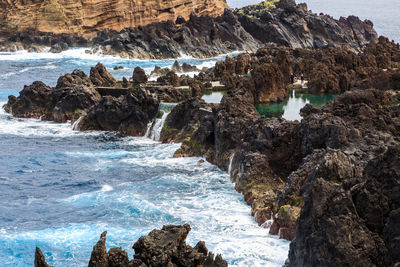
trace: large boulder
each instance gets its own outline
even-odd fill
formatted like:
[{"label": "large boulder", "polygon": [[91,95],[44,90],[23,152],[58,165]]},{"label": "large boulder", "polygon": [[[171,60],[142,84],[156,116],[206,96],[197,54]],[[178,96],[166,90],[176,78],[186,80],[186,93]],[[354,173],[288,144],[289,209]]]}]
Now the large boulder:
[{"label": "large boulder", "polygon": [[157,115],[159,106],[159,102],[158,98],[149,92],[140,88],[133,89],[126,95],[121,96],[117,98],[110,96],[106,96],[96,105],[91,108],[86,116],[81,121],[77,127],[81,130],[94,130],[117,131],[121,132],[123,134],[134,136],[143,136],[146,132],[148,123],[152,121]]},{"label": "large boulder", "polygon": [[64,122],[68,120],[77,120],[81,116],[86,114],[89,109],[100,101],[101,97],[91,82],[90,78],[86,74],[79,70],[74,70],[71,74],[67,74],[59,78],[57,85],[52,95],[55,105],[53,111],[53,120],[57,122]]},{"label": "large boulder", "polygon": [[185,240],[191,228],[186,224],[182,226],[175,226],[173,225],[165,226],[160,230],[154,230],[149,233],[149,235],[141,237],[134,245],[135,253],[134,258],[139,260],[149,266],[208,266],[223,267],[228,265],[218,254],[215,260],[212,253],[208,252],[204,242],[198,242],[194,248],[186,244]]},{"label": "large boulder", "polygon": [[132,81],[135,83],[146,83],[148,80],[148,78],[144,70],[140,67],[136,67],[133,72],[132,77]]},{"label": "large boulder", "polygon": [[179,78],[177,74],[173,71],[169,71],[165,76],[160,76],[162,77],[157,78],[157,82],[162,83],[160,84],[175,86],[173,87],[179,86]]},{"label": "large boulder", "polygon": [[9,101],[5,106],[5,110],[11,114],[16,117],[37,118],[43,117],[45,120],[48,116],[51,120],[51,112],[54,105],[53,101],[52,96],[53,89],[41,82],[37,81],[28,86],[24,86],[24,89],[20,93],[19,97],[9,96]]},{"label": "large boulder", "polygon": [[106,246],[106,237],[107,233],[106,231],[101,234],[99,241],[94,245],[94,246],[92,251],[90,260],[88,266],[89,267],[108,267],[108,256]]},{"label": "large boulder", "polygon": [[182,142],[194,133],[200,126],[200,122],[203,118],[207,116],[212,115],[212,104],[208,104],[203,100],[199,98],[193,98],[179,104],[175,107],[168,116],[166,120],[163,128],[161,132],[161,142]]},{"label": "large boulder", "polygon": [[103,64],[99,63],[96,66],[91,68],[90,73],[90,79],[95,86],[113,86],[116,82],[115,78],[109,73]]}]

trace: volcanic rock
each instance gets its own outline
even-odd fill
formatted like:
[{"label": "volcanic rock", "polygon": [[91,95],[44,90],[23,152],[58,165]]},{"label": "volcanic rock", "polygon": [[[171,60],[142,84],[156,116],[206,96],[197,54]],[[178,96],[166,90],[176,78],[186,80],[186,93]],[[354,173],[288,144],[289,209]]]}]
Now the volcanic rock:
[{"label": "volcanic rock", "polygon": [[103,64],[99,63],[95,66],[97,67],[92,67],[90,71],[90,78],[92,82],[95,86],[113,86],[116,82],[115,78],[110,74],[104,66]]},{"label": "volcanic rock", "polygon": [[145,72],[142,68],[138,67],[136,67],[133,72],[132,79],[133,82],[136,83],[146,83],[148,80],[148,78]]},{"label": "volcanic rock", "polygon": [[179,78],[177,74],[173,71],[169,71],[165,76],[160,76],[162,77],[157,78],[157,82],[166,85],[179,86]]},{"label": "volcanic rock", "polygon": [[197,130],[200,125],[200,121],[206,117],[212,115],[212,104],[208,104],[203,100],[199,98],[193,98],[177,105],[171,112],[167,117],[163,128],[161,132],[160,140],[163,142],[183,142],[189,136],[193,135],[194,131]]},{"label": "volcanic rock", "polygon": [[51,88],[40,82],[35,82],[29,86],[25,86],[21,92],[19,97],[9,97],[9,101],[5,106],[6,111],[12,113],[12,116],[26,118],[40,118],[57,122],[65,122],[68,120],[76,120],[92,106],[100,101],[100,96],[94,87],[89,77],[80,70],[76,70],[71,73],[60,77],[55,88]]},{"label": "volcanic rock", "polygon": [[[228,267],[227,263],[219,254],[215,257],[207,248],[204,241],[199,241],[194,248],[186,244],[185,240],[191,228],[187,223],[182,226],[169,225],[164,227],[160,230],[153,230],[146,236],[142,236],[133,246],[135,253],[133,260],[129,260],[128,254],[119,247],[111,248],[107,254],[106,245],[106,236],[107,232],[102,233],[99,240],[93,248],[88,267],[129,267],[166,266],[223,267]],[[36,247],[34,267],[49,267],[45,260],[43,255],[38,247]]]},{"label": "volcanic rock", "polygon": [[102,32],[93,40],[105,53],[122,55],[134,58],[178,58],[182,53],[196,57],[210,57],[225,53],[241,50],[253,51],[265,45],[274,45],[295,48],[311,48],[346,47],[350,50],[358,52],[370,42],[377,39],[377,35],[373,28],[373,23],[367,20],[363,21],[353,16],[336,20],[327,15],[317,15],[308,10],[305,4],[296,5],[294,1],[280,1],[273,7],[265,7],[263,3],[234,10],[226,9],[222,15],[216,18],[204,16],[200,17],[192,15],[186,22],[180,21],[178,25],[171,22],[155,23],[142,27],[124,29],[120,33]]},{"label": "volcanic rock", "polygon": [[81,131],[92,130],[120,131],[120,133],[133,136],[143,136],[146,132],[148,123],[154,119],[158,113],[159,101],[157,97],[146,90],[139,88],[131,89],[127,95],[123,95],[118,98],[110,96],[105,96],[98,104],[93,106],[88,112],[87,116],[82,119],[78,126]]},{"label": "volcanic rock", "polygon": [[47,263],[43,254],[39,247],[36,247],[35,255],[34,260],[34,267],[50,267]]},{"label": "volcanic rock", "polygon": [[106,231],[101,234],[101,235],[99,240],[93,248],[88,266],[89,267],[108,267],[108,256],[106,248],[106,236],[107,232]]},{"label": "volcanic rock", "polygon": [[[255,103],[271,102],[280,101],[287,96],[287,88],[293,89],[289,79],[292,72],[298,77],[302,72],[308,81],[307,86],[300,89],[305,92],[317,94],[322,93],[338,94],[353,89],[363,89],[378,88],[382,90],[400,90],[400,46],[388,41],[388,39],[380,37],[377,42],[373,41],[358,54],[346,49],[332,48],[315,50],[305,49],[296,49],[267,47],[259,49],[256,53],[249,54],[245,53],[233,58],[228,57],[223,61],[217,62],[212,74],[203,73],[199,75],[203,80],[214,79],[220,80],[228,90],[234,90],[239,87],[252,93]],[[243,77],[249,68],[251,72],[250,77]]]},{"label": "volcanic rock", "polygon": [[191,228],[187,223],[182,226],[172,226],[174,225],[165,226],[160,230],[154,230],[147,235],[140,238],[134,245],[135,253],[134,258],[139,260],[149,266],[208,266],[223,267],[228,265],[219,255],[214,259],[213,253],[209,253],[203,242],[198,242],[194,248],[185,244],[185,240]]},{"label": "volcanic rock", "polygon": [[[31,44],[52,46],[55,53],[69,47],[95,46],[92,52],[99,52],[133,58],[177,58],[184,54],[199,58],[216,56],[222,54],[237,51],[253,51],[265,45],[287,46],[293,48],[312,48],[345,47],[358,52],[370,42],[378,38],[371,21],[363,21],[353,16],[336,20],[327,15],[317,15],[308,10],[305,4],[296,5],[294,1],[281,1],[274,5],[268,6],[263,3],[234,10],[226,9],[226,1],[218,0],[182,3],[170,3],[154,6],[153,0],[142,4],[132,3],[128,4],[136,7],[133,11],[119,14],[112,4],[107,6],[98,2],[74,5],[64,2],[37,4],[17,1],[12,5],[4,0],[0,4],[7,11],[0,21],[0,32],[12,35],[2,46],[12,49],[18,43],[18,47],[35,48]],[[28,10],[32,15],[19,19],[20,13]],[[122,6],[118,3],[120,10],[132,10]],[[177,18],[175,14],[181,14],[185,19]],[[25,25],[35,25],[33,30]],[[36,22],[30,23],[33,18]],[[53,16],[48,16],[49,11]]]}]

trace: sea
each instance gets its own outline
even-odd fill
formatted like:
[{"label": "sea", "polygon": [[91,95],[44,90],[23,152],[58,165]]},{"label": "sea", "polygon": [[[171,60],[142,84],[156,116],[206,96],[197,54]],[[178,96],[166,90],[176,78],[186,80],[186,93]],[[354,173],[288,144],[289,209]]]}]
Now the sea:
[{"label": "sea", "polygon": [[[49,264],[55,266],[87,266],[93,246],[103,231],[108,231],[106,247],[122,247],[132,259],[134,252],[132,245],[140,236],[148,234],[151,230],[170,224],[180,225],[188,223],[193,227],[186,242],[193,246],[202,239],[211,251],[222,254],[231,266],[282,266],[287,258],[289,243],[269,234],[269,227],[259,227],[252,216],[250,208],[244,201],[242,195],[236,192],[228,174],[206,162],[200,163],[201,158],[172,158],[180,144],[163,144],[157,141],[161,127],[154,127],[156,132],[137,138],[123,136],[115,132],[82,132],[74,130],[71,123],[60,124],[33,119],[15,119],[0,108],[0,266],[33,266],[34,253],[36,245],[41,248]],[[19,91],[36,80],[40,80],[51,86],[55,85],[59,76],[80,68],[87,73],[98,62],[102,62],[117,79],[130,76],[136,66],[141,66],[148,74],[156,66],[171,66],[175,60],[130,60],[107,56],[86,54],[84,49],[73,49],[60,54],[19,52],[15,53],[0,53],[0,107],[5,104],[9,95],[18,95]],[[224,55],[218,58],[196,59],[184,56],[177,61],[195,65],[199,68],[213,66],[217,60],[224,59]],[[167,112],[171,111],[171,105],[164,104],[159,107]],[[112,70],[117,66],[123,66],[121,70]]]},{"label": "sea", "polygon": [[[49,264],[55,266],[87,266],[93,246],[103,231],[108,231],[106,248],[122,247],[132,259],[134,252],[132,245],[139,237],[165,225],[190,223],[192,229],[186,242],[193,246],[200,240],[204,240],[208,248],[215,253],[220,253],[230,266],[282,266],[287,258],[290,243],[269,234],[268,224],[260,228],[250,214],[250,208],[244,201],[242,195],[236,192],[228,174],[199,158],[173,158],[173,153],[181,144],[163,144],[158,141],[160,127],[146,137],[127,137],[114,132],[91,131],[85,132],[75,131],[70,123],[60,124],[33,119],[15,119],[0,108],[0,266],[33,266],[35,247],[41,248]],[[130,60],[117,57],[87,54],[83,47],[56,54],[20,51],[15,53],[0,53],[0,106],[6,103],[9,95],[17,95],[23,87],[38,79],[51,86],[55,85],[59,76],[79,68],[87,73],[100,61],[116,78],[129,77],[136,66],[141,66],[148,74],[157,65],[163,67],[172,65],[175,60]],[[335,17],[353,14],[373,20],[378,32],[398,41],[400,24],[396,13],[400,10],[399,1],[390,0],[362,1],[323,1],[311,0],[307,2],[313,11],[331,14]],[[183,55],[178,61],[195,65],[200,68],[213,66],[217,60],[224,59],[226,55],[208,59],[194,59]],[[252,3],[248,1],[227,0],[230,5],[237,6]],[[170,110],[170,105],[161,105],[160,109]],[[118,66],[123,66],[118,70],[113,70]]]}]

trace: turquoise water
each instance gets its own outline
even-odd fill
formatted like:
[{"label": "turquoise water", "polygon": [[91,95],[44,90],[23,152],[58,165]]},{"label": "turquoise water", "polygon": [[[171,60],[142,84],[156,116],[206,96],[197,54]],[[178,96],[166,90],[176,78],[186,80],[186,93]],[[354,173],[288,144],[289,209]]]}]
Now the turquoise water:
[{"label": "turquoise water", "polygon": [[297,93],[293,90],[291,96],[286,100],[280,103],[262,104],[257,105],[256,107],[259,113],[269,118],[276,117],[281,117],[285,119],[293,121],[296,120],[301,120],[300,111],[306,104],[311,104],[320,107],[324,106],[328,102],[334,99],[336,95],[330,94],[317,95],[309,94]]},{"label": "turquoise water", "polygon": [[[290,243],[268,234],[269,229],[260,228],[251,216],[250,208],[244,201],[242,195],[236,192],[228,174],[208,163],[198,164],[199,158],[173,158],[173,154],[180,144],[162,144],[156,141],[166,113],[170,111],[172,105],[161,105],[160,109],[164,112],[162,118],[156,120],[147,138],[124,137],[114,132],[75,132],[69,123],[59,124],[32,119],[15,119],[0,109],[0,189],[2,200],[0,204],[0,266],[32,266],[35,246],[40,246],[51,266],[87,266],[93,246],[97,241],[102,231],[108,230],[107,248],[121,246],[132,259],[134,252],[131,245],[141,236],[165,224],[189,224],[193,227],[187,242],[193,246],[200,240],[206,241],[207,247],[215,253],[221,253],[231,266],[283,266]],[[78,68],[86,72],[100,61],[118,78],[130,75],[136,66],[141,66],[149,73],[155,65],[171,66],[175,60],[157,61],[145,61],[87,55],[82,48],[57,54],[29,54],[25,52],[10,54],[0,54],[0,106],[6,103],[8,94],[17,95],[24,85],[39,79],[50,85],[55,85],[58,76]],[[178,60],[199,66],[212,66],[218,58],[201,60],[185,58]],[[111,70],[115,66],[122,65],[125,69],[118,71]]]}]

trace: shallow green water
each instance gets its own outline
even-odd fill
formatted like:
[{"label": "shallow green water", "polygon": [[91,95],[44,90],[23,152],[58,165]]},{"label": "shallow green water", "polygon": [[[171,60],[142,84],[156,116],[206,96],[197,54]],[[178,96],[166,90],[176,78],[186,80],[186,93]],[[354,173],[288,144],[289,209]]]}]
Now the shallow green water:
[{"label": "shallow green water", "polygon": [[301,120],[302,118],[300,115],[300,109],[304,107],[307,103],[314,105],[318,107],[322,107],[328,102],[334,99],[336,95],[332,94],[320,94],[322,95],[309,94],[297,93],[293,91],[291,96],[286,100],[282,102],[278,103],[266,104],[260,104],[256,106],[259,113],[269,118],[276,117],[282,117],[288,120]]}]

